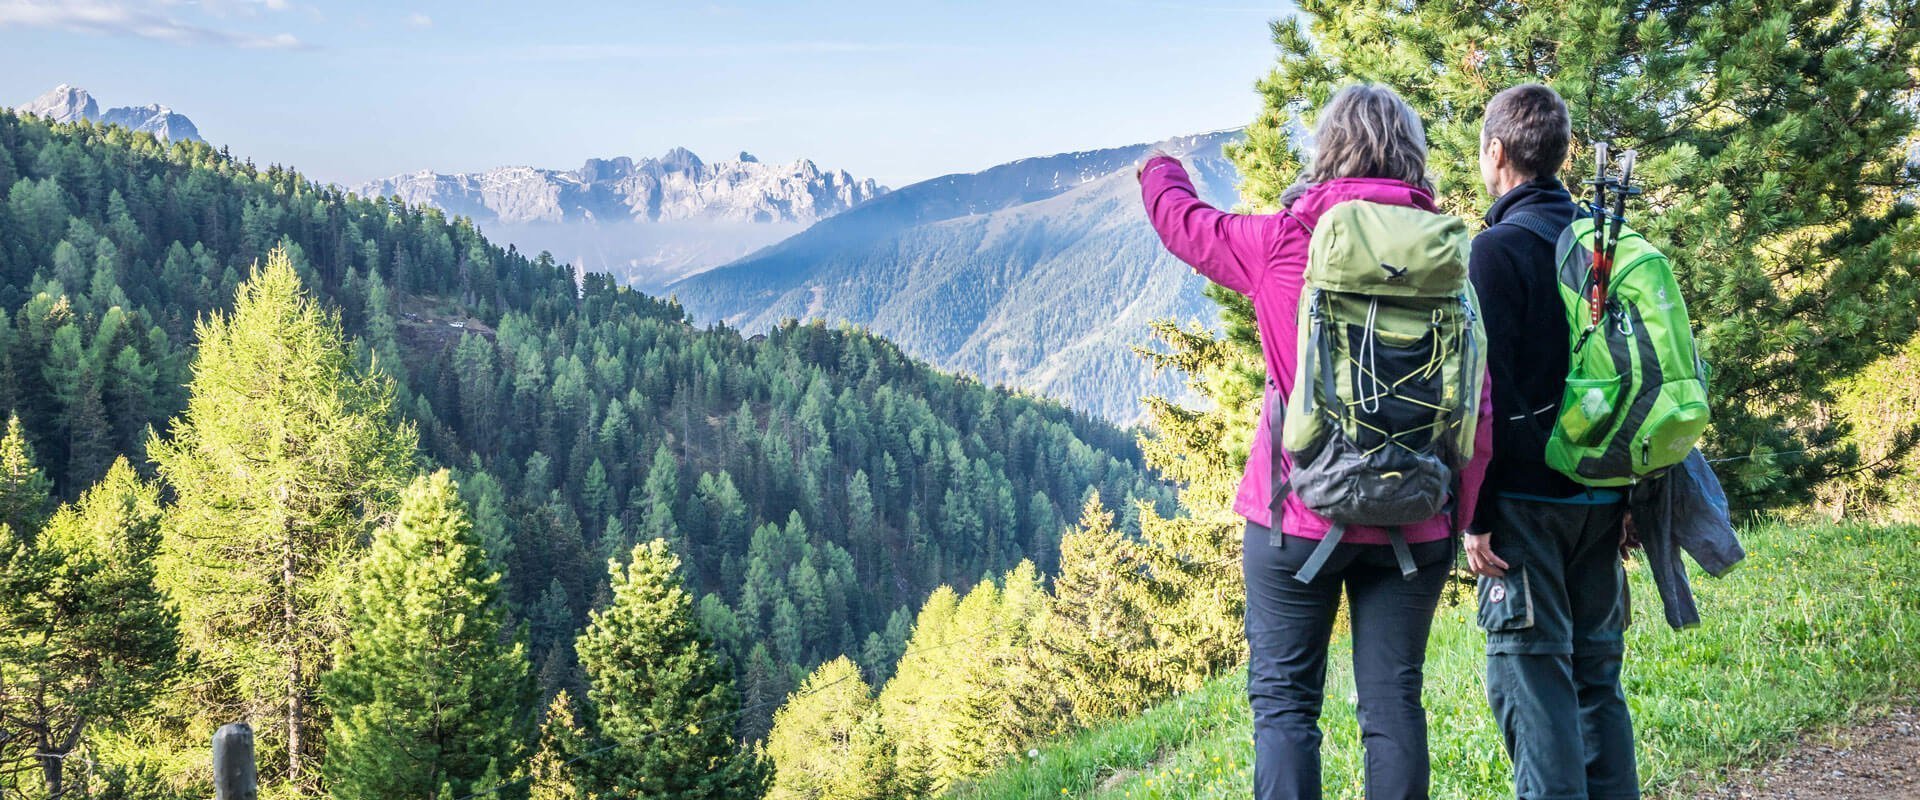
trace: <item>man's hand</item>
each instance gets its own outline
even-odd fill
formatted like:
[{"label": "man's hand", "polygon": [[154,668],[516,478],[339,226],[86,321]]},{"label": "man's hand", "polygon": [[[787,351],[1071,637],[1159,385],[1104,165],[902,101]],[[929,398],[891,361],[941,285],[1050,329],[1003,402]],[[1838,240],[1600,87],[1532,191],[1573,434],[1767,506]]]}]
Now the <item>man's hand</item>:
[{"label": "man's hand", "polygon": [[1477,575],[1492,577],[1504,577],[1509,564],[1496,555],[1491,546],[1491,533],[1481,534],[1468,533],[1464,537],[1470,571]]},{"label": "man's hand", "polygon": [[1155,148],[1136,165],[1136,178],[1137,182],[1143,180],[1144,170],[1147,164],[1158,158],[1165,157],[1172,158],[1172,156],[1160,148]]},{"label": "man's hand", "polygon": [[1643,545],[1639,538],[1633,515],[1629,512],[1623,519],[1621,538],[1619,548],[1620,554],[1623,560],[1630,558],[1630,551],[1634,549],[1641,549]]}]

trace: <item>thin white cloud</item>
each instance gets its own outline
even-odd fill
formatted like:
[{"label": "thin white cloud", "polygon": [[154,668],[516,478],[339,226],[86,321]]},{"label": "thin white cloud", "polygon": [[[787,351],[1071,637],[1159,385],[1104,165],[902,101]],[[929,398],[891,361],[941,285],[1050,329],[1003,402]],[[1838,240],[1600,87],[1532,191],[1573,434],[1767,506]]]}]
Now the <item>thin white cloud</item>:
[{"label": "thin white cloud", "polygon": [[425,28],[432,27],[434,21],[426,14],[418,12],[413,12],[407,19],[408,26],[416,28]]},{"label": "thin white cloud", "polygon": [[967,49],[948,45],[934,45],[910,43],[881,43],[846,41],[789,41],[779,42],[704,45],[623,43],[603,44],[589,43],[523,46],[510,55],[521,60],[565,62],[612,61],[660,58],[764,56],[769,55],[810,56],[880,54],[911,52],[953,52]]},{"label": "thin white cloud", "polygon": [[66,30],[96,35],[140,38],[182,45],[216,46],[249,49],[304,49],[308,46],[291,33],[260,34],[213,28],[181,21],[160,11],[159,4],[106,0],[0,0],[0,27],[13,26]]}]

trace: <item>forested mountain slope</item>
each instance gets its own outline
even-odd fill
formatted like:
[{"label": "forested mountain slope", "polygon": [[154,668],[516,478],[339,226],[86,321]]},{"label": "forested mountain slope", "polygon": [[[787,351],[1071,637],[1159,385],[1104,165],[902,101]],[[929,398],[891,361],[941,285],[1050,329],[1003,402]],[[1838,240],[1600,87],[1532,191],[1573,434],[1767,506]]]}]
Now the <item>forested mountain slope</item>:
[{"label": "forested mountain slope", "polygon": [[974,174],[944,176],[906,187],[823,222],[773,247],[673,285],[671,292],[699,319],[723,319],[748,331],[764,330],[787,318],[852,321],[894,340],[909,352],[941,366],[1054,397],[1116,421],[1131,422],[1143,416],[1139,398],[1151,394],[1179,395],[1183,388],[1173,375],[1158,375],[1130,349],[1147,342],[1149,321],[1166,318],[1212,322],[1215,307],[1200,292],[1205,282],[1166,253],[1141,216],[1133,166],[1156,145],[1185,156],[1208,201],[1231,207],[1236,173],[1220,149],[1240,134],[1223,132],[1134,146],[1021,160]]},{"label": "forested mountain slope", "polygon": [[[812,665],[845,652],[877,679],[890,669],[908,635],[909,614],[938,583],[968,585],[1030,557],[1051,570],[1061,526],[1090,490],[1170,506],[1171,492],[1147,473],[1131,434],[1057,405],[937,372],[875,335],[817,325],[786,325],[748,340],[730,328],[695,328],[680,307],[589,276],[577,286],[570,267],[491,245],[465,219],[317,185],[282,167],[256,168],[197,142],[164,142],[119,128],[47,122],[0,111],[0,413],[16,412],[59,497],[71,500],[104,475],[118,453],[148,475],[148,427],[165,436],[184,407],[195,350],[194,320],[233,301],[234,290],[273,246],[286,247],[305,287],[338,315],[363,360],[396,379],[398,413],[417,427],[424,459],[454,467],[489,556],[503,571],[511,621],[529,625],[533,663],[547,692],[579,683],[570,645],[588,610],[607,600],[605,561],[654,536],[669,538],[698,597],[702,623],[731,655],[748,702],[778,701]],[[764,730],[765,705],[742,729]]]}]

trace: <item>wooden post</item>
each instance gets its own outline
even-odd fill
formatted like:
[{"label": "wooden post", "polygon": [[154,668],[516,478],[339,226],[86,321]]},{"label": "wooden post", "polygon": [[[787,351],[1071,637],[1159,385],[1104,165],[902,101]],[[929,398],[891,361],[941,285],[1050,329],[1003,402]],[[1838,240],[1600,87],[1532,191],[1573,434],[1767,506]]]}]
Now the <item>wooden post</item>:
[{"label": "wooden post", "polygon": [[257,800],[258,792],[253,735],[250,725],[244,722],[223,725],[213,736],[213,763],[215,800]]}]

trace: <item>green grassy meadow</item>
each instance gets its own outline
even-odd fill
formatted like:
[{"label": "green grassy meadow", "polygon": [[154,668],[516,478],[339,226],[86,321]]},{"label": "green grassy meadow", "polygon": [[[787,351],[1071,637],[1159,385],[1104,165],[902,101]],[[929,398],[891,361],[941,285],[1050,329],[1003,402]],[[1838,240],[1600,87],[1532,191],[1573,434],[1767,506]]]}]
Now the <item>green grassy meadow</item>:
[{"label": "green grassy meadow", "polygon": [[[1643,784],[1653,795],[1673,795],[1709,781],[1724,767],[1762,760],[1784,749],[1797,732],[1859,719],[1920,693],[1920,527],[1795,527],[1777,524],[1751,528],[1742,535],[1750,554],[1744,565],[1722,580],[1695,571],[1693,583],[1704,624],[1682,632],[1665,625],[1651,581],[1638,563],[1633,571],[1634,622],[1629,632],[1626,686],[1635,722]],[[1137,715],[1044,744],[985,777],[949,792],[955,798],[1245,798],[1251,779],[1250,719],[1244,696],[1244,674],[1233,674]],[[1484,700],[1481,632],[1474,626],[1470,592],[1462,604],[1441,611],[1431,642],[1426,693],[1434,768],[1435,798],[1510,797],[1508,764]],[[1361,751],[1353,707],[1350,657],[1344,642],[1336,642],[1322,724],[1324,784],[1329,798],[1361,798]]]}]

